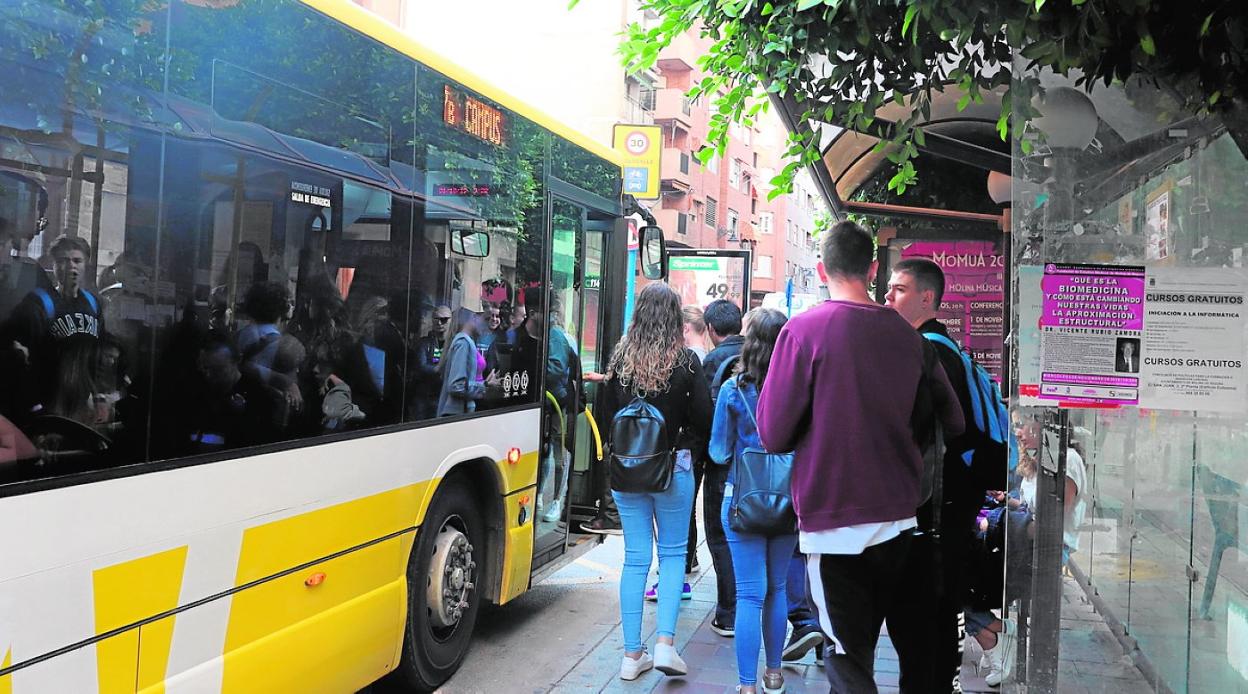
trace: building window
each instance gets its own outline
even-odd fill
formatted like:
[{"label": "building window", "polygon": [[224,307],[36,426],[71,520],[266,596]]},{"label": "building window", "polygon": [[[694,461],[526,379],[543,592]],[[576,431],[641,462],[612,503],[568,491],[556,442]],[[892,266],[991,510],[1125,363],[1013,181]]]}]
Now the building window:
[{"label": "building window", "polygon": [[705,166],[704,164],[706,170],[714,173],[718,173],[718,154],[713,154],[710,159],[706,161]]},{"label": "building window", "polygon": [[790,243],[794,243],[794,233],[792,221],[786,219],[786,240]]},{"label": "building window", "polygon": [[740,161],[734,158],[730,162],[729,174],[728,179],[729,186],[735,189],[740,187],[742,169]]},{"label": "building window", "polygon": [[718,218],[717,201],[713,198],[708,197],[706,201],[706,206],[705,219],[706,225],[715,228],[718,222]]},{"label": "building window", "polygon": [[730,235],[735,237],[737,233],[739,220],[739,215],[737,211],[729,208],[727,214],[727,227]]},{"label": "building window", "polygon": [[761,278],[772,278],[772,256],[766,255],[760,255],[756,257],[755,276]]},{"label": "building window", "polygon": [[684,235],[688,233],[688,229],[687,227],[689,215],[682,213],[678,213],[677,220],[677,234]]},{"label": "building window", "polygon": [[759,216],[759,224],[758,226],[760,234],[771,235],[773,231],[774,216],[772,212],[762,212]]}]

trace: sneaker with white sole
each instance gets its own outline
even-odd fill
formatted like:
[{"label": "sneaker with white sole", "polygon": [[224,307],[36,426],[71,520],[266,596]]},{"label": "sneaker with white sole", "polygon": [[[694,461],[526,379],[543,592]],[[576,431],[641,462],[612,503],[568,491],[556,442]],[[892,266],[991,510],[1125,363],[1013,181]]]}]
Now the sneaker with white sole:
[{"label": "sneaker with white sole", "polygon": [[793,663],[800,661],[807,652],[823,643],[823,635],[818,627],[808,625],[794,628],[787,645],[782,649],[782,662]]},{"label": "sneaker with white sole", "polygon": [[654,667],[654,661],[652,657],[648,652],[643,650],[639,658],[634,659],[626,655],[623,657],[620,672],[620,678],[627,681],[631,681],[636,679],[643,673]]},{"label": "sneaker with white sole", "polygon": [[1003,631],[997,635],[997,644],[992,648],[985,651],[990,663],[990,670],[985,679],[986,684],[995,687],[1009,680],[1014,668],[1017,643],[1016,634],[1008,634]]},{"label": "sneaker with white sole", "polygon": [[721,636],[731,638],[735,636],[735,628],[734,624],[730,622],[726,624],[722,623],[717,619],[713,619],[710,626],[711,630],[715,633]]},{"label": "sneaker with white sole", "polygon": [[688,671],[687,665],[678,653],[673,645],[657,643],[655,647],[654,667],[665,675],[672,676],[684,676]]},{"label": "sneaker with white sole", "polygon": [[543,520],[546,522],[556,522],[561,519],[563,507],[562,500],[561,499],[553,502],[543,516]]}]

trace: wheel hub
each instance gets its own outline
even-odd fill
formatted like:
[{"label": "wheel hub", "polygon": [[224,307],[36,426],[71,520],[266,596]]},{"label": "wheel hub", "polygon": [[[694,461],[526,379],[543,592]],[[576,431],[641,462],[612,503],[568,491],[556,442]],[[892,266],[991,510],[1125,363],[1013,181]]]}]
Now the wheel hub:
[{"label": "wheel hub", "polygon": [[472,555],[473,548],[465,534],[447,523],[440,530],[436,540],[431,563],[426,599],[433,625],[442,628],[452,627],[458,624],[468,606],[471,592],[475,588],[474,579],[476,565]]}]

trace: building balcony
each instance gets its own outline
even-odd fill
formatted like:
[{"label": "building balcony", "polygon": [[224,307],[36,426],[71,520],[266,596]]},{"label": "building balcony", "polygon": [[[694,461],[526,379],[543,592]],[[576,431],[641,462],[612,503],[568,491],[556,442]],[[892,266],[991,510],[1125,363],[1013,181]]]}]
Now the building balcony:
[{"label": "building balcony", "polygon": [[688,191],[691,186],[690,170],[691,166],[691,154],[676,148],[665,148],[662,153],[660,176],[663,189],[671,190]]},{"label": "building balcony", "polygon": [[662,72],[685,72],[692,71],[696,66],[696,59],[702,52],[690,32],[685,32],[675,37],[667,47],[660,51],[657,61],[657,65]]},{"label": "building balcony", "polygon": [[654,112],[654,119],[659,122],[674,122],[687,130],[691,129],[693,124],[692,111],[692,105],[682,89],[661,89],[656,92],[656,102]]},{"label": "building balcony", "polygon": [[639,100],[632,97],[626,97],[624,101],[623,110],[621,117],[621,123],[637,125],[649,125],[654,123],[653,99],[645,99]]}]

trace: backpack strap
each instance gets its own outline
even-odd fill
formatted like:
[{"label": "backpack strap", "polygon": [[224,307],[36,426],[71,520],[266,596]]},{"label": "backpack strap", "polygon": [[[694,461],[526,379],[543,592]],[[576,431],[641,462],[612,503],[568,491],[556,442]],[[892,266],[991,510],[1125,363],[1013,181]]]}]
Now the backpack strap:
[{"label": "backpack strap", "polygon": [[80,292],[90,306],[94,313],[99,314],[99,305],[98,300],[92,293],[85,289],[81,289]]},{"label": "backpack strap", "polygon": [[50,320],[54,317],[55,312],[55,308],[53,300],[49,292],[45,288],[39,287],[34,289],[32,293],[39,299],[45,313],[46,318]]},{"label": "backpack strap", "polygon": [[718,368],[712,380],[711,390],[716,393],[725,381],[725,375],[731,367],[735,365],[741,356],[738,354],[725,358]]},{"label": "backpack strap", "polygon": [[743,404],[755,428],[756,432],[758,431],[758,425],[756,417],[749,404],[748,399],[745,395],[743,390],[741,389],[739,380],[735,380],[733,385],[742,398]]},{"label": "backpack strap", "polygon": [[239,360],[240,364],[249,362],[252,359],[257,356],[271,344],[281,337],[281,333],[269,333],[259,339],[254,343],[241,355]]},{"label": "backpack strap", "polygon": [[982,401],[984,396],[976,379],[973,360],[952,339],[945,335],[933,332],[924,332],[923,336],[932,343],[939,344],[953,350],[962,360],[976,427],[981,431],[985,431],[992,427],[985,425],[985,413],[988,403]]}]

